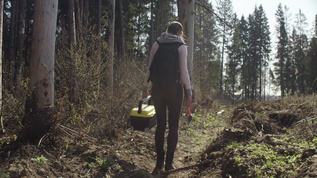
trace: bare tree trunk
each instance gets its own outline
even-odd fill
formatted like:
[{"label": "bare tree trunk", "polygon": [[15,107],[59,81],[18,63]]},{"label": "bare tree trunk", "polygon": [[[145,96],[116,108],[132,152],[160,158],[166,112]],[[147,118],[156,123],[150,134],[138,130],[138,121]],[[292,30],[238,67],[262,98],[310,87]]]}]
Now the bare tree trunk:
[{"label": "bare tree trunk", "polygon": [[194,75],[193,62],[194,54],[193,56],[194,50],[194,26],[195,4],[195,0],[177,0],[178,8],[178,13],[180,21],[184,28],[185,35],[187,36],[188,52],[188,67],[191,83],[193,89],[194,87],[194,79],[193,81]]},{"label": "bare tree trunk", "polygon": [[75,9],[74,0],[68,0],[68,5],[67,22],[69,39],[69,43],[73,48],[76,43],[76,38],[75,33],[76,35],[75,20]]},{"label": "bare tree trunk", "polygon": [[77,44],[76,38],[76,34],[75,15],[75,9],[74,0],[68,0],[68,5],[67,22],[70,50],[70,59],[72,67],[71,68],[72,71],[71,72],[70,80],[71,86],[71,91],[70,95],[71,101],[75,102],[76,95],[78,90],[77,75],[77,68],[76,49],[76,42]]},{"label": "bare tree trunk", "polygon": [[13,86],[14,70],[14,65],[16,57],[16,27],[17,21],[16,17],[17,11],[17,1],[12,1],[11,7],[11,11],[10,28],[10,47],[9,51],[10,61],[10,68],[9,66],[10,72],[9,70],[10,82],[9,86],[10,88],[12,84]]},{"label": "bare tree trunk", "polygon": [[75,23],[77,26],[77,31],[76,36],[77,34],[77,39],[79,39],[80,34],[81,36],[82,30],[82,19],[83,5],[82,7],[83,3],[82,0],[80,3],[79,0],[75,0]]},{"label": "bare tree trunk", "polygon": [[[125,55],[125,40],[124,31],[123,18],[122,1],[123,0],[118,0],[117,3],[118,7],[117,8],[118,10],[117,15],[118,13],[118,18],[117,18],[119,26],[118,31],[119,29],[120,35],[120,42],[118,50],[118,58],[119,60],[122,56],[124,59]],[[152,25],[151,26],[152,28]]]},{"label": "bare tree trunk", "polygon": [[30,80],[28,88],[30,95],[27,99],[26,106],[26,114],[23,121],[24,127],[17,140],[18,142],[23,141],[27,141],[33,143],[37,143],[47,132],[48,134],[50,128],[52,119],[52,112],[54,109],[54,70],[55,40],[57,16],[58,0],[34,0],[34,19],[32,37],[30,72],[29,71]]},{"label": "bare tree trunk", "polygon": [[0,117],[1,131],[0,133],[4,133],[5,132],[3,123],[2,110],[2,87],[3,89],[2,82],[2,45],[3,29],[3,12],[4,4],[4,0],[0,0]]},{"label": "bare tree trunk", "polygon": [[87,35],[89,23],[88,24],[89,14],[89,2],[88,0],[84,0],[83,7],[84,5],[83,10],[83,15],[82,20],[83,18],[82,25],[82,39],[85,41],[88,37],[88,35]]},{"label": "bare tree trunk", "polygon": [[109,1],[108,16],[108,34],[109,32],[108,41],[108,70],[107,81],[107,94],[109,98],[110,101],[112,101],[113,93],[113,69],[114,47],[114,43],[115,17],[115,0],[111,0]]},{"label": "bare tree trunk", "polygon": [[221,70],[220,77],[219,96],[221,99],[223,96],[223,81],[224,65],[224,55],[226,40],[225,35],[226,29],[226,25],[224,25],[223,28],[222,44],[221,61],[221,68],[220,72]]},{"label": "bare tree trunk", "polygon": [[188,17],[187,26],[186,31],[187,29],[188,45],[188,68],[191,81],[192,86],[193,88],[194,83],[194,79],[193,81],[194,75],[194,62],[193,64],[194,58],[194,29],[195,23],[194,25],[195,5],[195,0],[191,0],[189,8],[187,10]]},{"label": "bare tree trunk", "polygon": [[84,2],[84,16],[83,14],[84,23],[83,23],[86,29],[88,25],[89,13],[89,2],[90,1],[86,0]]},{"label": "bare tree trunk", "polygon": [[19,1],[18,2],[19,15],[18,22],[18,26],[17,45],[17,51],[15,63],[15,70],[14,74],[15,90],[16,96],[19,94],[21,89],[20,88],[22,76],[21,77],[22,71],[22,64],[23,52],[24,44],[25,26],[25,22],[26,10],[25,12],[26,6],[26,0],[21,0]]},{"label": "bare tree trunk", "polygon": [[[97,50],[96,48],[97,52],[96,54],[97,58],[97,63],[101,64],[101,51],[102,47],[101,49],[102,44],[101,35],[101,17],[102,19],[101,14],[102,1],[101,0],[97,0],[97,7],[96,5],[97,11],[97,19],[96,17],[97,21]],[[97,87],[97,95],[99,98],[100,90],[100,80],[98,80]]]}]

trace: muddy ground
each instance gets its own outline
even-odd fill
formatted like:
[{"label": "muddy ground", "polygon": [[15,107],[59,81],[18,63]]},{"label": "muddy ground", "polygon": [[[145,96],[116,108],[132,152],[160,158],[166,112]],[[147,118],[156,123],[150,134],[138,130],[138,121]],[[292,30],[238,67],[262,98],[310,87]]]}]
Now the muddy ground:
[{"label": "muddy ground", "polygon": [[[301,154],[300,161],[294,162],[293,166],[282,169],[296,170],[289,174],[282,172],[277,172],[274,177],[317,177],[317,159],[315,146],[300,149],[280,143],[274,139],[284,135],[287,129],[296,129],[298,134],[303,133],[314,135],[316,131],[314,121],[317,117],[316,104],[311,104],[303,100],[292,104],[282,101],[277,101],[265,103],[253,102],[232,107],[221,106],[206,108],[198,108],[189,127],[186,123],[186,113],[182,116],[180,124],[179,140],[174,160],[174,165],[176,169],[169,172],[162,172],[158,175],[150,175],[155,165],[154,137],[155,127],[146,132],[129,129],[118,128],[110,135],[100,137],[92,136],[88,131],[84,133],[78,129],[60,125],[58,138],[54,137],[55,144],[51,144],[52,141],[49,136],[45,138],[37,145],[21,145],[17,147],[12,144],[14,136],[6,134],[2,135],[1,140],[2,148],[0,162],[0,177],[121,177],[230,177],[253,177],[248,168],[257,164],[255,160],[245,156],[245,164],[239,166],[232,158],[250,154],[242,149],[225,149],[230,143],[236,142],[247,146],[250,142],[265,144],[284,155]],[[298,124],[309,117],[311,123],[308,127]],[[224,109],[223,113],[217,113]]]}]

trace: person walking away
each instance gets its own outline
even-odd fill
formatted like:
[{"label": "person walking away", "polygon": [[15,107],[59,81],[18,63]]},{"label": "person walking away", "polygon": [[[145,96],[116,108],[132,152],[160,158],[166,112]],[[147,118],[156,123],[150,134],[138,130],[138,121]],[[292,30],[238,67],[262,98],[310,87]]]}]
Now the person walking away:
[{"label": "person walking away", "polygon": [[184,95],[183,87],[184,88],[187,96],[185,103],[186,107],[190,107],[192,100],[192,93],[187,66],[187,48],[185,45],[183,33],[183,26],[178,21],[172,21],[168,27],[167,31],[161,34],[157,41],[153,44],[150,52],[149,61],[144,81],[142,98],[149,97],[148,89],[152,83],[152,87],[151,94],[157,116],[157,125],[155,135],[155,144],[157,156],[156,165],[152,173],[156,175],[159,171],[163,170],[165,153],[164,146],[164,139],[166,128],[167,121],[169,127],[167,141],[167,147],[165,163],[165,172],[175,168],[172,165],[174,154],[178,140],[178,135],[179,121]]}]

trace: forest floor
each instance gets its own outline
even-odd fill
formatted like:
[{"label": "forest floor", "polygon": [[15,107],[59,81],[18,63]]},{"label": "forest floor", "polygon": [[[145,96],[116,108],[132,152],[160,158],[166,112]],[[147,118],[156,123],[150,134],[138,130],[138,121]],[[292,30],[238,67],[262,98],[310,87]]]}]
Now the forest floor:
[{"label": "forest floor", "polygon": [[[193,119],[189,127],[186,122],[186,113],[182,116],[180,124],[179,139],[173,165],[177,169],[167,172],[162,171],[159,175],[151,175],[152,170],[155,166],[155,148],[154,137],[155,127],[146,132],[129,129],[116,129],[109,137],[101,138],[96,138],[86,133],[82,133],[75,129],[63,126],[59,127],[61,131],[59,135],[60,139],[55,140],[58,146],[52,146],[49,139],[44,139],[37,145],[25,145],[14,148],[11,143],[15,138],[7,133],[1,136],[0,177],[121,177],[205,177],[317,177],[317,154],[316,150],[317,142],[315,138],[316,130],[317,109],[316,96],[312,98],[292,99],[292,104],[290,101],[282,100],[267,102],[252,102],[233,106],[219,105],[214,104],[208,108],[198,109],[193,115]],[[225,111],[219,115],[220,109]]]}]

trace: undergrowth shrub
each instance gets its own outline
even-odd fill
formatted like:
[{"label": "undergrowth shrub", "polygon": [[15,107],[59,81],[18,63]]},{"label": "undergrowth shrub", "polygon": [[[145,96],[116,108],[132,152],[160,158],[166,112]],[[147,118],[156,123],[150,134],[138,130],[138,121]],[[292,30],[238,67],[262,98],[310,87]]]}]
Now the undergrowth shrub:
[{"label": "undergrowth shrub", "polygon": [[2,105],[1,116],[3,119],[4,128],[7,133],[7,135],[11,136],[18,133],[22,127],[22,120],[24,116],[25,110],[25,102],[27,94],[27,87],[28,79],[24,78],[20,87],[21,91],[20,91],[18,96],[13,95],[14,91],[3,88],[2,90],[3,98]]},{"label": "undergrowth shrub", "polygon": [[[56,105],[58,116],[58,122],[63,125],[73,128],[77,128],[77,132],[84,131],[90,132],[93,136],[100,137],[114,135],[118,128],[125,128],[129,126],[129,114],[132,108],[136,107],[141,96],[141,88],[144,76],[144,67],[147,62],[135,58],[119,59],[114,59],[113,76],[113,97],[109,96],[110,91],[107,90],[108,73],[109,69],[107,64],[108,60],[105,46],[106,44],[100,46],[97,36],[92,36],[87,40],[79,40],[75,54],[73,50],[69,50],[67,43],[63,38],[57,40],[56,73],[55,81],[56,89]],[[100,51],[95,49],[101,49]]]}]

